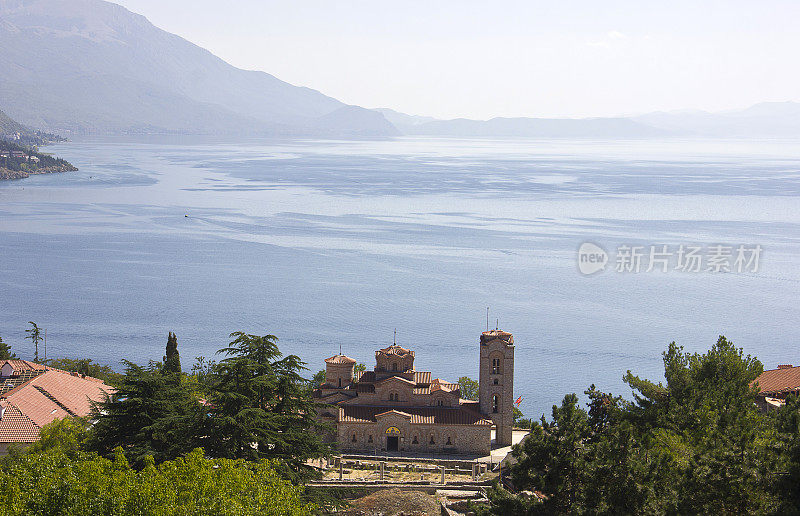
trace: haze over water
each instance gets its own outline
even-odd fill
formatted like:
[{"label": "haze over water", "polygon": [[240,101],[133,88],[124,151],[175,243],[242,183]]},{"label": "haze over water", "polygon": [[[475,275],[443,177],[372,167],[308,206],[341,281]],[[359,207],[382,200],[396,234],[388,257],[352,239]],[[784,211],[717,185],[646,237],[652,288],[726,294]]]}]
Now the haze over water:
[{"label": "haze over water", "polygon": [[[396,327],[398,344],[416,350],[416,368],[453,381],[463,374],[477,378],[478,336],[486,327],[486,306],[490,307],[490,324],[514,333],[516,345],[515,395],[523,395],[522,411],[536,418],[569,392],[583,392],[590,384],[628,396],[621,379],[626,370],[654,379],[662,379],[661,353],[673,339],[690,351],[705,351],[722,333],[772,369],[779,363],[798,363],[800,260],[800,147],[793,141],[650,141],[474,140],[404,138],[388,141],[221,142],[160,139],[156,141],[84,140],[46,148],[78,166],[81,171],[0,183],[0,336],[26,359],[34,353],[23,332],[29,319],[48,329],[48,357],[87,357],[120,368],[123,357],[137,362],[162,359],[167,331],[176,331],[184,369],[189,370],[195,356],[213,357],[232,331],[278,335],[283,352],[301,355],[313,373],[339,349],[372,368],[376,349],[390,345]],[[605,272],[583,277],[576,266],[576,250],[589,240],[613,254],[618,245],[759,244],[765,249],[757,273],[615,272],[613,260]]]}]

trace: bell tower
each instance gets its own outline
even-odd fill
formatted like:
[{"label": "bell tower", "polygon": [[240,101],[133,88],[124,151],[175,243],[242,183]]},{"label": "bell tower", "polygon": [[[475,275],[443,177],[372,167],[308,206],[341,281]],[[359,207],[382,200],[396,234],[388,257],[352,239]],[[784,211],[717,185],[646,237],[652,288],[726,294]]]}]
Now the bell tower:
[{"label": "bell tower", "polygon": [[498,446],[507,446],[512,444],[513,417],[513,409],[514,341],[511,333],[497,329],[481,333],[480,341],[479,397],[480,403],[480,411],[491,418],[496,427],[495,441]]}]

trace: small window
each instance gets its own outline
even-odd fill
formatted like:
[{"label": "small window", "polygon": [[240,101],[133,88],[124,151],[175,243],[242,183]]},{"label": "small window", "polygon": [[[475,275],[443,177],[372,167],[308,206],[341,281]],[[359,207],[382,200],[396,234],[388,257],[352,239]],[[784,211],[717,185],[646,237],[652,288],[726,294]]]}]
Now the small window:
[{"label": "small window", "polygon": [[492,359],[492,374],[501,374],[500,362],[500,358],[496,358]]},{"label": "small window", "polygon": [[341,388],[342,386],[342,380],[340,377],[338,380],[338,387]]},{"label": "small window", "polygon": [[499,397],[496,395],[493,396],[493,400],[492,407],[493,407],[492,412],[494,413],[498,413],[499,403]]},{"label": "small window", "polygon": [[435,442],[434,437],[435,436],[431,435],[429,444],[431,445],[435,445]]},{"label": "small window", "polygon": [[451,438],[452,437],[448,436],[446,445],[448,446],[452,446]]},{"label": "small window", "polygon": [[351,440],[353,443],[357,442],[357,438],[355,433],[354,433]]},{"label": "small window", "polygon": [[395,361],[392,365],[392,371],[397,371],[398,369],[397,363]]},{"label": "small window", "polygon": [[419,444],[417,435],[414,435],[412,442],[412,444]]},{"label": "small window", "polygon": [[368,440],[367,442],[369,443],[373,443],[373,439],[372,435],[369,435]]},{"label": "small window", "polygon": [[443,406],[443,400],[440,399],[436,401],[437,405],[438,406]]},{"label": "small window", "polygon": [[499,379],[495,378],[493,381],[494,386],[495,385],[499,385]]}]

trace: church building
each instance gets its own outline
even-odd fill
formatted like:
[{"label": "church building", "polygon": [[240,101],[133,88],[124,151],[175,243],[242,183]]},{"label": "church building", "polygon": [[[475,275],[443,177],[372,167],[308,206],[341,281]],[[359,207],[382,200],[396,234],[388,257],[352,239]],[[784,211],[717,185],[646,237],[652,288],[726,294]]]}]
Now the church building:
[{"label": "church building", "polygon": [[479,347],[479,401],[463,400],[458,384],[431,377],[431,372],[415,370],[413,351],[394,344],[377,352],[374,370],[355,371],[356,360],[341,354],[326,359],[326,381],[316,389],[314,396],[327,407],[321,410],[321,418],[335,427],[335,439],[340,450],[367,453],[389,452],[475,454],[489,454],[491,446],[491,429],[496,428],[496,445],[511,445],[513,421],[514,342],[511,334],[499,329],[481,333]]}]

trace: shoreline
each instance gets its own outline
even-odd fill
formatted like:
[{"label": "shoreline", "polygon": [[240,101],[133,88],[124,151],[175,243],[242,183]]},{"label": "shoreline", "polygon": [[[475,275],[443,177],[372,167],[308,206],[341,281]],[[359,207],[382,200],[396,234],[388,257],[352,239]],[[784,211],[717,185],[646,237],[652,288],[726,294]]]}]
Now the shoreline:
[{"label": "shoreline", "polygon": [[0,166],[0,181],[9,180],[14,180],[26,178],[32,175],[40,175],[54,173],[61,173],[79,170],[76,167],[63,165],[64,166],[44,167],[32,171],[20,170],[11,170]]}]

